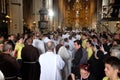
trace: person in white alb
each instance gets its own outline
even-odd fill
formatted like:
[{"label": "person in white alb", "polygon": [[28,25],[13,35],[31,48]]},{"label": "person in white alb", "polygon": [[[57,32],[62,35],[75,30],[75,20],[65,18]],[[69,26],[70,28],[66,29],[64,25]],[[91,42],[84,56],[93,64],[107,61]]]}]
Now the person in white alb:
[{"label": "person in white alb", "polygon": [[3,73],[2,73],[0,69],[0,80],[5,80],[4,77]]},{"label": "person in white alb", "polygon": [[40,80],[62,80],[61,71],[63,68],[65,64],[61,57],[59,56],[61,55],[56,55],[58,54],[54,53],[55,46],[53,42],[51,41],[50,41],[45,44],[46,46],[47,52],[41,55],[40,54],[39,61],[41,68]]},{"label": "person in white alb", "polygon": [[[56,53],[61,56],[62,60],[63,59],[65,63],[65,65],[62,72],[62,80],[66,80],[69,74],[69,70],[68,61],[70,59],[70,55],[67,49],[64,45],[65,42],[62,38],[59,43],[56,47]],[[66,37],[66,39],[67,39],[67,38]]]},{"label": "person in white alb", "polygon": [[32,45],[38,49],[40,54],[41,52],[42,50],[42,53],[45,53],[45,49],[44,42],[38,38],[41,36],[38,34],[36,34],[34,40],[33,38],[33,42]]}]

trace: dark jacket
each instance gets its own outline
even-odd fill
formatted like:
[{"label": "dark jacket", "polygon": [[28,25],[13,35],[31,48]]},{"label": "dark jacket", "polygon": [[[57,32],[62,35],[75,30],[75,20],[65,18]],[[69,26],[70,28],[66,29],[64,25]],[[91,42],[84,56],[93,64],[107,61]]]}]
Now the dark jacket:
[{"label": "dark jacket", "polygon": [[101,79],[105,76],[104,69],[104,53],[102,51],[98,50],[97,55],[97,57],[100,59],[96,59],[93,53],[93,55],[92,55],[88,62],[90,65],[90,71],[96,76],[97,80],[103,80]]},{"label": "dark jacket", "polygon": [[11,40],[7,40],[9,41],[7,43],[11,45],[12,45],[12,50],[14,50],[15,46],[15,42]]},{"label": "dark jacket", "polygon": [[17,80],[17,77],[20,67],[19,63],[16,61],[16,59],[9,54],[1,53],[0,56],[0,69],[3,73],[5,77],[5,80]]},{"label": "dark jacket", "polygon": [[22,74],[22,80],[39,80],[40,72],[40,65],[38,61],[39,55],[42,53],[39,53],[38,49],[34,47],[31,45],[25,45],[27,46],[23,47],[21,54],[22,60],[23,61],[22,65],[21,69],[22,67],[22,72],[21,70]]},{"label": "dark jacket", "polygon": [[[97,80],[97,79],[91,72],[89,76],[87,79],[82,79],[83,80]],[[81,80],[81,79],[80,79],[80,80]]]},{"label": "dark jacket", "polygon": [[72,69],[72,73],[76,74],[75,75],[75,76],[80,77],[79,69],[79,65],[83,63],[87,63],[87,52],[84,50],[86,49],[80,48],[76,51],[75,56],[72,62],[73,66]]},{"label": "dark jacket", "polygon": [[81,61],[83,55],[82,54],[82,48],[79,48],[76,52],[73,60],[72,61],[73,66],[79,66],[80,65],[80,61]]}]

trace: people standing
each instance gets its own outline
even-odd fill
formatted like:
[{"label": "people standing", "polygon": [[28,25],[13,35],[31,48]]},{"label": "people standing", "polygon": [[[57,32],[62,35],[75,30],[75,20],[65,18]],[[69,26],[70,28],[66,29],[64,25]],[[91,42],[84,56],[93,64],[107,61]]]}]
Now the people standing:
[{"label": "people standing", "polygon": [[67,49],[64,45],[64,39],[61,39],[59,43],[56,47],[56,51],[58,55],[60,55],[63,60],[64,60],[65,64],[65,65],[62,72],[62,80],[66,80],[69,74],[68,60],[70,59],[70,55]]},{"label": "people standing", "polygon": [[[79,80],[97,80],[95,76],[94,76],[90,70],[90,65],[87,63],[83,64],[80,64],[79,70],[80,74],[80,76]],[[71,73],[72,74],[68,77],[69,79],[67,80],[77,80],[75,76],[75,74]]]},{"label": "people standing", "polygon": [[95,74],[94,76],[90,70],[90,65],[86,63],[87,64],[81,64],[80,67],[80,80],[85,80],[83,79],[88,80],[97,80],[95,76]]},{"label": "people standing", "polygon": [[82,41],[80,40],[75,40],[74,43],[74,47],[76,51],[74,57],[74,59],[72,61],[73,66],[72,67],[72,73],[74,73],[76,77],[78,77],[79,79],[80,75],[79,70],[79,65],[83,63],[87,63],[87,53],[85,49],[83,48],[82,47]]},{"label": "people standing", "polygon": [[11,44],[12,46],[13,51],[15,47],[15,42],[16,44],[15,39],[16,39],[14,34],[11,34],[8,38],[8,44]]},{"label": "people standing", "polygon": [[22,62],[21,70],[22,76],[22,80],[39,80],[40,72],[40,66],[38,61],[39,55],[42,53],[39,53],[38,49],[33,46],[32,45],[32,40],[33,42],[32,38],[28,38],[26,41],[26,43],[25,48],[24,46],[21,52]]},{"label": "people standing", "polygon": [[54,53],[55,46],[53,42],[51,41],[50,41],[46,43],[46,46],[47,52],[41,55],[40,54],[39,61],[41,68],[40,80],[62,80],[61,71],[63,68],[65,64],[61,57],[59,56],[61,55],[56,55],[58,54]]},{"label": "people standing", "polygon": [[116,57],[112,56],[108,58],[105,60],[105,67],[104,72],[105,70],[106,77],[103,78],[103,80],[120,80],[120,60]]},{"label": "people standing", "polygon": [[110,49],[111,54],[110,52],[111,57],[112,56],[114,56],[120,59],[120,45],[116,45],[114,46]]},{"label": "people standing", "polygon": [[12,51],[12,46],[9,44],[5,44],[3,47],[3,51],[0,55],[0,69],[4,75],[5,79],[6,80],[19,80],[17,78],[19,70],[20,70],[20,65],[19,64],[14,57],[13,58],[10,54]]},{"label": "people standing", "polygon": [[86,46],[86,50],[88,55],[88,60],[89,60],[93,53],[93,45],[91,40],[87,40]]},{"label": "people standing", "polygon": [[3,73],[2,73],[0,69],[0,80],[5,80],[4,77]]},{"label": "people standing", "polygon": [[22,35],[21,37],[19,37],[16,43],[15,48],[13,52],[14,56],[18,61],[19,62],[21,63],[21,51],[24,46],[23,39]]},{"label": "people standing", "polygon": [[0,54],[3,50],[3,46],[4,44],[1,40],[0,42]]},{"label": "people standing", "polygon": [[[39,54],[40,53],[45,53],[45,48],[44,43],[41,39],[40,41],[40,34],[36,34],[34,40],[33,38],[33,43],[31,44],[39,50]],[[41,51],[42,51],[43,52],[41,52]]]}]

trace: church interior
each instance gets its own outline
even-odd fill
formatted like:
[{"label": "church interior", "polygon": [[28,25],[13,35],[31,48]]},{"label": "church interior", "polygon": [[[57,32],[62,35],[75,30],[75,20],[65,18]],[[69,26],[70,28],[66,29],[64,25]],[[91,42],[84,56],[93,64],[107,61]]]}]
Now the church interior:
[{"label": "church interior", "polygon": [[85,28],[87,29],[94,30],[98,32],[102,32],[105,31],[113,33],[119,33],[120,31],[120,1],[118,0],[0,0],[0,32],[5,33],[3,34],[8,34],[23,33],[31,31],[43,31],[44,33],[44,30],[50,31],[54,31],[59,28],[63,30],[67,30],[65,29],[72,30],[81,30]]},{"label": "church interior", "polygon": [[0,0],[0,80],[120,80],[120,0]]}]

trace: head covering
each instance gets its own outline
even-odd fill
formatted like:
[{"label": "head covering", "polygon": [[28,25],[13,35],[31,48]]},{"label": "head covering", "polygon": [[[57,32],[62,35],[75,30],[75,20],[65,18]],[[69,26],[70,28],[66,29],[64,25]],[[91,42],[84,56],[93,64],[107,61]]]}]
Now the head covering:
[{"label": "head covering", "polygon": [[50,42],[51,40],[47,37],[44,38],[46,39],[42,40],[46,43]]},{"label": "head covering", "polygon": [[62,36],[63,39],[68,38],[68,35],[64,34]]},{"label": "head covering", "polygon": [[90,72],[90,65],[86,63],[87,64],[80,64],[80,69],[83,69],[89,72]]}]

